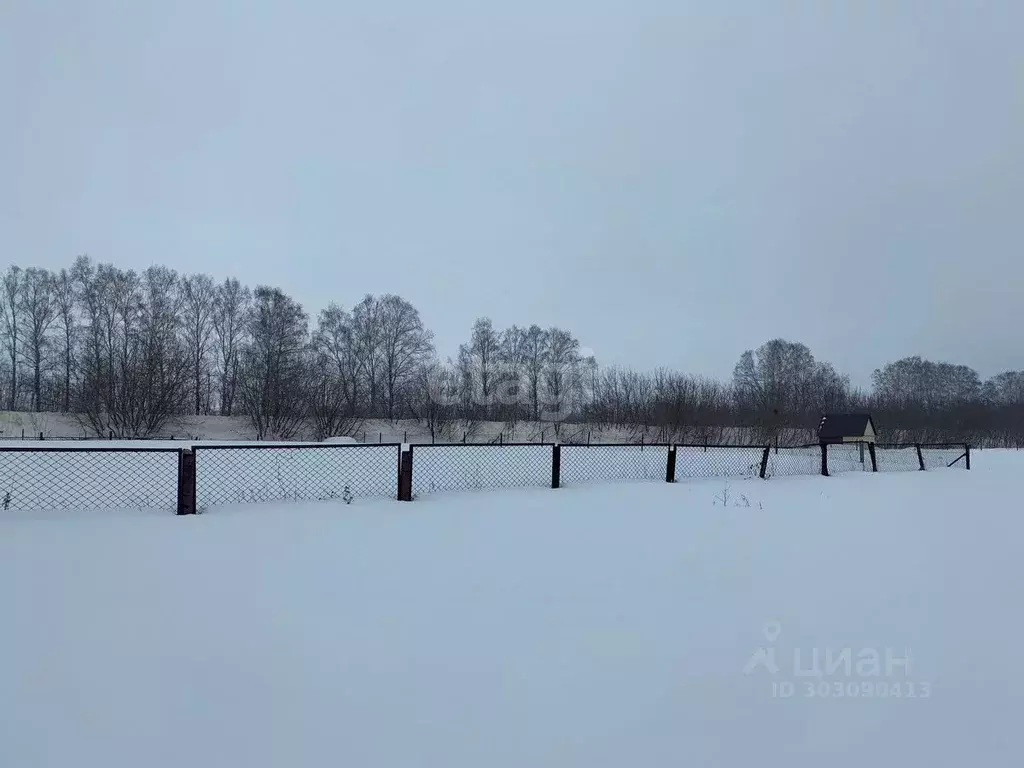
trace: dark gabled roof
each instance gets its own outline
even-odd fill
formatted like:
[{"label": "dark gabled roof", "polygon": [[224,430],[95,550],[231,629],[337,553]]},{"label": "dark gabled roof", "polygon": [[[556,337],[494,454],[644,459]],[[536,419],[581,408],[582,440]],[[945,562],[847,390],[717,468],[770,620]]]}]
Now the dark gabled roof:
[{"label": "dark gabled roof", "polygon": [[865,413],[855,414],[827,414],[823,416],[818,428],[818,438],[827,439],[863,435],[867,428],[869,422],[874,430],[874,425],[870,415]]}]

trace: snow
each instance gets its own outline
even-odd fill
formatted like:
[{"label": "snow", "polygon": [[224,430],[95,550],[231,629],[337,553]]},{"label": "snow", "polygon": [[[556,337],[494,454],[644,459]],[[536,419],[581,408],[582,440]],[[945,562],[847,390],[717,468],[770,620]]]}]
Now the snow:
[{"label": "snow", "polygon": [[[1018,727],[1024,670],[1019,662],[1020,496],[1024,454],[986,450],[972,455],[972,469],[749,479],[607,484],[428,495],[411,504],[385,500],[221,506],[193,518],[143,511],[0,512],[0,766],[193,767],[312,765],[472,767],[771,766],[1020,765]],[[882,673],[800,677],[817,653],[821,672],[848,647],[854,661],[878,653]],[[869,687],[872,696],[807,696],[808,682],[815,691]]]},{"label": "snow", "polygon": [[329,444],[358,444],[358,442],[353,436],[334,436],[323,439],[323,442]]},{"label": "snow", "polygon": [[[557,437],[553,422],[520,421],[512,425],[504,421],[480,421],[473,424],[466,441],[474,443],[526,441],[537,442],[559,440],[563,442],[581,442],[636,443],[644,433],[647,442],[665,440],[668,436],[658,434],[658,430],[640,425],[616,426],[601,424],[561,423]],[[83,427],[84,419],[74,414],[0,411],[0,439],[15,440],[36,440],[42,432],[46,438],[82,438],[88,433]],[[181,415],[172,418],[159,434],[160,439],[171,437],[221,442],[255,440],[256,435],[249,418],[245,416]],[[431,443],[431,435],[424,422],[413,419],[398,420],[368,419],[359,424],[352,435],[357,442],[376,443]],[[723,428],[717,438],[719,442],[745,444],[758,441],[754,430],[739,428]],[[786,429],[783,435],[783,442],[792,441],[803,443],[816,439],[814,430]],[[451,426],[450,437],[457,442],[462,440],[467,425],[458,423]],[[305,441],[314,440],[313,425],[309,422],[295,439]],[[678,441],[699,438],[690,431],[671,436]]]}]

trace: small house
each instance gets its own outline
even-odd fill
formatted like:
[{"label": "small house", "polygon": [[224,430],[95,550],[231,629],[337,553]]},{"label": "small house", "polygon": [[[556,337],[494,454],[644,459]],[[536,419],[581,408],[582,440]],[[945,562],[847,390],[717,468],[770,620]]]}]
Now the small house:
[{"label": "small house", "polygon": [[819,442],[831,444],[840,443],[875,443],[876,433],[871,414],[827,414],[822,417],[818,427],[818,434]]}]

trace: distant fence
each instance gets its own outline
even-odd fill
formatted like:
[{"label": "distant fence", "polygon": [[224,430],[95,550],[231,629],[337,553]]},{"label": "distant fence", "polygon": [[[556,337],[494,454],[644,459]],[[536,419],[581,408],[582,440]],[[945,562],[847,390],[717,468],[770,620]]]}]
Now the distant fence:
[{"label": "distant fence", "polygon": [[502,444],[313,444],[283,445],[198,445],[190,448],[38,447],[0,447],[0,509],[15,510],[128,508],[173,510],[186,515],[216,505],[289,501],[353,500],[362,497],[385,497],[408,501],[436,492],[519,487],[568,487],[604,481],[674,481],[693,478],[771,478],[775,476],[867,472],[922,471],[944,468],[970,469],[971,446],[956,444],[875,445],[868,443],[809,445],[793,448],[739,445],[506,443]]},{"label": "distant fence", "polygon": [[769,459],[767,476],[809,474],[814,472],[813,466],[818,465],[823,476],[855,471],[887,472],[920,470],[959,467],[970,470],[970,446],[966,444],[875,444],[860,442],[854,443],[816,444],[790,448],[776,448]]}]

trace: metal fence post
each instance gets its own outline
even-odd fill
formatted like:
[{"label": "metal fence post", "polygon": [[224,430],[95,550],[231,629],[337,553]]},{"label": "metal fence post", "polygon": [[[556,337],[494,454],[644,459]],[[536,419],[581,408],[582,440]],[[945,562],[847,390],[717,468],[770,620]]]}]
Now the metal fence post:
[{"label": "metal fence post", "polygon": [[560,486],[560,445],[556,443],[552,447],[552,468],[551,485],[552,489],[558,489]]},{"label": "metal fence post", "polygon": [[824,442],[820,443],[821,451],[821,474],[824,476],[828,476],[828,469],[827,452],[828,444]]},{"label": "metal fence post", "polygon": [[196,464],[194,451],[190,448],[182,448],[179,453],[178,474],[177,515],[183,515],[196,514]]},{"label": "metal fence post", "polygon": [[[767,468],[771,448],[767,445],[763,450],[760,468],[759,476],[762,480],[766,478]],[[776,444],[776,452],[779,450]]]},{"label": "metal fence post", "polygon": [[970,444],[965,444],[965,468],[970,471],[971,467],[970,460],[972,455],[970,454],[971,448]]},{"label": "metal fence post", "polygon": [[676,469],[676,447],[673,445],[669,447],[668,452],[666,472],[666,482],[671,483],[675,483]]},{"label": "metal fence post", "polygon": [[922,450],[920,443],[915,445],[919,466],[919,471],[925,471],[926,467],[924,462]]},{"label": "metal fence post", "polygon": [[398,494],[398,501],[412,501],[412,483],[413,461],[413,448],[410,444],[407,450],[401,452]]}]

